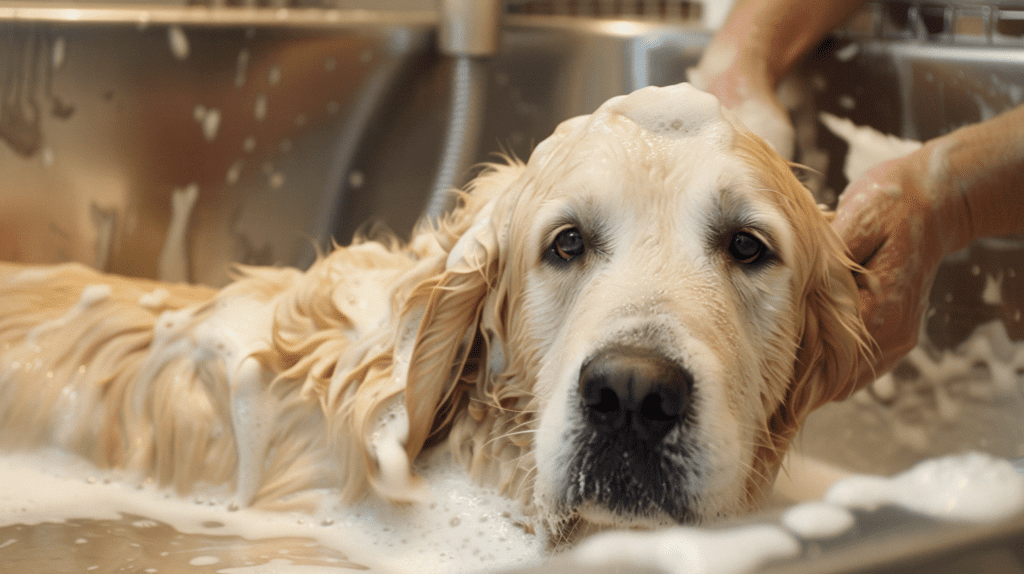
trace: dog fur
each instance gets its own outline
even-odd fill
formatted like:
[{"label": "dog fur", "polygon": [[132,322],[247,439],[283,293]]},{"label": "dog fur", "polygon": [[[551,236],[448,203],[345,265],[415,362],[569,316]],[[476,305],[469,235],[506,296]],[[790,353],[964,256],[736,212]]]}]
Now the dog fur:
[{"label": "dog fur", "polygon": [[[699,523],[752,510],[765,500],[790,441],[809,412],[830,400],[847,397],[868,349],[852,272],[856,269],[823,213],[775,151],[729,119],[712,96],[684,85],[643,90],[608,101],[593,114],[566,121],[524,162],[490,165],[460,195],[459,207],[437,224],[422,223],[408,243],[360,241],[331,251],[306,270],[240,266],[237,281],[220,290],[104,275],[75,264],[38,268],[0,263],[0,447],[9,450],[56,446],[79,453],[101,467],[124,469],[187,493],[202,484],[229,488],[240,503],[276,509],[300,505],[310,488],[336,488],[348,502],[373,494],[398,503],[419,501],[425,487],[415,474],[416,459],[427,449],[450,449],[476,479],[523,501],[553,545],[570,542],[589,526],[652,526],[669,523]],[[581,369],[604,350],[624,346],[657,355],[687,374],[684,411],[658,443],[604,436],[589,423],[579,394]],[[739,261],[729,249],[739,232],[763,248],[757,261]],[[564,258],[559,236],[575,230],[580,252]]]}]

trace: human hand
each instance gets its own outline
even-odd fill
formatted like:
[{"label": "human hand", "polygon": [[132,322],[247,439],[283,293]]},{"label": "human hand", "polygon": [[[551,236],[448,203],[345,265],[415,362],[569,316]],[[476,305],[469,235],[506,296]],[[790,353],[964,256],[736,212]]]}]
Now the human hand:
[{"label": "human hand", "polygon": [[943,225],[945,208],[929,185],[928,162],[930,153],[924,148],[907,156],[885,162],[871,169],[847,187],[840,199],[832,225],[850,249],[853,259],[866,270],[857,276],[861,302],[861,315],[876,344],[872,369],[861,369],[858,389],[892,369],[917,343],[922,319],[939,264],[947,251]]},{"label": "human hand", "polygon": [[772,81],[765,73],[756,71],[762,67],[735,59],[723,68],[723,61],[713,46],[708,49],[698,66],[688,70],[688,80],[693,85],[716,96],[724,107],[731,110],[747,129],[766,140],[786,160],[793,160],[795,132],[788,112],[775,95]]}]

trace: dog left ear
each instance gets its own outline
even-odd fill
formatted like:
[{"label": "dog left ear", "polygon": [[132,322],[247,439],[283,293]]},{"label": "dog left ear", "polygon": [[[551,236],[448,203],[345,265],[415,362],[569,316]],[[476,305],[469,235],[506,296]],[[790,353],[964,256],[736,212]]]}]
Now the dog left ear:
[{"label": "dog left ear", "polygon": [[781,415],[786,425],[799,426],[809,413],[828,402],[847,398],[855,391],[860,369],[870,368],[869,362],[871,338],[860,316],[860,299],[853,273],[859,268],[849,257],[841,240],[828,225],[829,213],[814,222],[817,249],[813,250],[810,272],[803,297],[805,302],[800,349],[798,351],[794,382]]}]

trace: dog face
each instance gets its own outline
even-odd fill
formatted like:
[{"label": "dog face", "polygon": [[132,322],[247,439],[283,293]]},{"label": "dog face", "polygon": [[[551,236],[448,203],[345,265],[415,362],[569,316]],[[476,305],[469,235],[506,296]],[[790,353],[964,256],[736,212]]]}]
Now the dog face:
[{"label": "dog face", "polygon": [[849,261],[823,215],[783,161],[761,141],[733,125],[713,97],[686,86],[650,88],[608,102],[592,115],[568,120],[537,149],[526,166],[501,176],[503,189],[493,197],[451,253],[449,268],[469,262],[489,288],[481,313],[491,317],[484,351],[491,372],[512,370],[500,384],[522,388],[529,429],[533,439],[519,459],[531,475],[528,486],[538,513],[556,542],[585,525],[646,525],[703,521],[752,509],[766,497],[787,444],[809,410],[851,391],[847,384],[865,340]]},{"label": "dog face", "polygon": [[[772,445],[768,424],[795,375],[805,270],[795,264],[799,233],[756,164],[735,151],[738,134],[719,112],[716,100],[697,92],[677,94],[678,103],[653,91],[612,102],[571,128],[562,141],[541,151],[534,178],[533,216],[510,226],[510,242],[536,257],[524,270],[523,325],[542,353],[535,389],[540,404],[536,438],[534,500],[554,532],[578,519],[595,524],[638,525],[696,521],[746,510],[759,501],[773,470],[754,460],[759,448]],[[641,113],[654,105],[666,116],[644,117]]]},{"label": "dog face", "polygon": [[[451,449],[476,476],[525,501],[556,546],[592,527],[696,523],[752,509],[766,496],[790,440],[810,409],[849,394],[868,337],[859,318],[857,291],[843,245],[788,165],[763,142],[734,125],[713,97],[683,85],[645,89],[608,102],[591,115],[567,121],[524,163],[495,166],[475,180],[462,205],[437,228],[421,228],[407,246],[365,242],[333,251],[304,273],[266,268],[247,270],[243,279],[216,294],[199,289],[143,309],[140,300],[154,285],[100,276],[75,266],[6,281],[0,268],[0,287],[6,304],[0,343],[50,376],[41,381],[24,368],[0,373],[0,409],[11,421],[0,445],[42,444],[53,423],[103,433],[79,448],[103,465],[134,468],[185,490],[200,479],[212,485],[234,480],[241,499],[267,502],[304,488],[338,485],[347,501],[375,492],[392,501],[418,501],[423,485],[415,476],[416,459],[427,446]],[[83,388],[74,418],[66,414],[64,380]],[[86,286],[99,282],[115,285],[101,297]],[[77,330],[63,329],[68,316]]]}]

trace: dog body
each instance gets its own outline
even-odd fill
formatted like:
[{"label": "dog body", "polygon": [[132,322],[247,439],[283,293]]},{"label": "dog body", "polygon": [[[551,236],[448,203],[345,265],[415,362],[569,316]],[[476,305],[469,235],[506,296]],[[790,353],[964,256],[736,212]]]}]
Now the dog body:
[{"label": "dog body", "polygon": [[337,487],[348,501],[373,493],[393,501],[418,501],[425,488],[415,475],[415,461],[425,448],[449,448],[477,479],[524,500],[553,545],[570,541],[587,527],[695,523],[754,509],[767,495],[786,448],[806,414],[824,402],[847,395],[867,339],[859,317],[851,263],[829,223],[780,157],[725,116],[713,97],[684,85],[646,89],[609,101],[593,114],[564,122],[526,162],[492,166],[472,182],[459,207],[438,226],[422,225],[408,245],[363,242],[331,252],[305,271],[245,267],[239,280],[219,292],[104,276],[74,265],[41,270],[0,267],[0,444],[9,449],[54,444],[80,452],[102,466],[125,468],[187,492],[199,483],[225,485],[243,503],[275,508],[311,488]]}]

